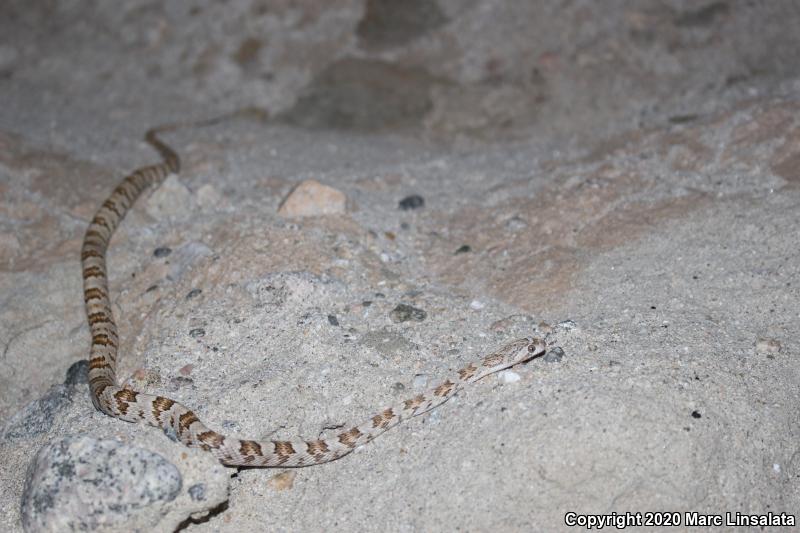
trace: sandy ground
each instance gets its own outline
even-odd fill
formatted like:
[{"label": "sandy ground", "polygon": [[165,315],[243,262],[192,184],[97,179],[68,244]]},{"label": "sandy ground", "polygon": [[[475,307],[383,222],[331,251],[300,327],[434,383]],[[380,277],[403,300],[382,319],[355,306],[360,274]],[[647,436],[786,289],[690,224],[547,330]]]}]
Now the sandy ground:
[{"label": "sandy ground", "polygon": [[[135,0],[120,5],[77,0],[69,2],[4,2],[0,10],[0,310],[0,528],[19,531],[24,489],[36,451],[67,436],[111,441],[124,450],[142,449],[180,474],[180,491],[154,503],[116,507],[112,495],[97,511],[108,528],[163,531],[320,530],[418,531],[566,531],[565,514],[664,511],[798,514],[800,495],[799,241],[800,189],[800,10],[790,2],[612,2],[406,1],[168,3]],[[174,120],[197,119],[253,104],[271,111],[268,121],[237,119],[168,136],[185,161],[183,172],[138,202],[114,237],[109,257],[112,298],[121,333],[121,375],[143,391],[164,393],[194,408],[214,429],[251,438],[313,436],[432,386],[442,376],[515,337],[546,333],[555,355],[486,379],[426,416],[405,423],[347,457],[325,466],[289,471],[221,468],[203,452],[187,451],[155,429],[113,420],[93,410],[80,370],[90,345],[81,292],[80,243],[93,212],[125,172],[158,159],[141,139],[147,127]],[[345,213],[292,219],[277,212],[295,185],[310,178],[336,189],[347,197]],[[400,303],[425,311],[422,320],[397,321]],[[402,210],[400,202],[412,194],[424,197],[424,206]],[[60,508],[54,514],[85,513],[80,506]],[[634,531],[675,531],[668,527],[632,527]]]}]

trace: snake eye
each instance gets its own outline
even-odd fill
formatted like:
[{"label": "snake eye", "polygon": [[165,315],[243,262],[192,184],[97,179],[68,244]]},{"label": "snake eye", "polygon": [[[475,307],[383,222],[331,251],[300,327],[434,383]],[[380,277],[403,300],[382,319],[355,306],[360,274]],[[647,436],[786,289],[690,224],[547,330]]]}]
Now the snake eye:
[{"label": "snake eye", "polygon": [[537,348],[535,344],[533,343],[532,343],[528,345],[528,352],[532,352],[536,351]]}]

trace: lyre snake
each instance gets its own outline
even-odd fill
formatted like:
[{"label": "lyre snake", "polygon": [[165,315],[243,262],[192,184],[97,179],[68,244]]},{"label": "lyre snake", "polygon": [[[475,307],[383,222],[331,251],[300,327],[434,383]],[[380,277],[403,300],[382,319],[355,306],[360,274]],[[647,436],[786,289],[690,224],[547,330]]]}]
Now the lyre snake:
[{"label": "lyre snake", "polygon": [[465,384],[477,381],[488,375],[529,360],[545,352],[545,342],[539,338],[515,340],[479,361],[468,364],[430,390],[384,409],[363,423],[344,430],[331,439],[253,441],[228,437],[210,429],[200,421],[193,411],[170,398],[142,393],[119,385],[116,374],[119,337],[110,306],[106,262],[106,252],[113,233],[125,215],[144,190],[160,184],[167,176],[180,171],[180,160],[177,153],[159,138],[157,134],[181,128],[213,124],[231,115],[200,122],[175,124],[147,130],[145,139],[162,157],[163,162],[138,168],[120,182],[98,210],[88,226],[82,248],[82,262],[85,302],[92,339],[91,344],[88,375],[91,398],[96,408],[108,415],[130,422],[144,421],[174,435],[185,445],[210,451],[223,464],[232,466],[293,467],[309,466],[336,460],[406,419],[424,413],[448,400]]}]

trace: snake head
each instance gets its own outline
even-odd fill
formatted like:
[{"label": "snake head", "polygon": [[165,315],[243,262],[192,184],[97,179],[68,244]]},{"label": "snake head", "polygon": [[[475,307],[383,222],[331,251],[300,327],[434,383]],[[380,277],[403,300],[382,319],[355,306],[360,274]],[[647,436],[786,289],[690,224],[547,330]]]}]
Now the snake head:
[{"label": "snake head", "polygon": [[527,345],[528,359],[532,358],[537,357],[545,353],[547,346],[545,340],[538,337],[533,337],[535,338],[530,339]]},{"label": "snake head", "polygon": [[543,339],[534,337],[535,338],[524,338],[518,339],[507,344],[496,353],[488,357],[495,358],[499,361],[505,361],[512,364],[516,364],[528,361],[543,354],[546,350],[546,343]]}]

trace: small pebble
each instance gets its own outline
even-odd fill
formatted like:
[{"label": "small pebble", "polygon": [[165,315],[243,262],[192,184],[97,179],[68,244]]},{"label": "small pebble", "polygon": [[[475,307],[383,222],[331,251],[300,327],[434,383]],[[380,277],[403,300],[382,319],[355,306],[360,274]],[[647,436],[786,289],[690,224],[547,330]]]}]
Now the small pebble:
[{"label": "small pebble", "polygon": [[565,354],[562,348],[558,347],[554,347],[546,353],[543,359],[547,362],[551,363],[560,362],[563,358]]},{"label": "small pebble", "polygon": [[552,326],[547,323],[543,321],[539,323],[537,327],[540,333],[546,334],[551,333],[554,331]]},{"label": "small pebble", "polygon": [[197,328],[190,330],[189,335],[194,338],[197,338],[205,336],[206,331],[202,328]]},{"label": "small pebble", "polygon": [[419,322],[424,321],[427,316],[426,311],[406,304],[398,304],[390,313],[390,317],[393,322],[398,323],[409,321],[409,320]]},{"label": "small pebble", "polygon": [[426,387],[428,382],[428,376],[425,374],[418,374],[415,375],[412,383],[412,387],[417,390],[422,389]]},{"label": "small pebble", "polygon": [[514,231],[519,231],[527,228],[528,224],[525,220],[518,216],[514,216],[505,223],[507,229]]},{"label": "small pebble", "polygon": [[276,475],[269,479],[267,483],[270,487],[276,491],[283,491],[292,489],[296,475],[295,471],[290,470]]},{"label": "small pebble", "polygon": [[757,353],[761,353],[772,354],[779,353],[782,347],[779,341],[775,339],[760,338],[756,341],[755,348]]},{"label": "small pebble", "polygon": [[474,310],[480,310],[484,308],[485,306],[486,305],[482,302],[478,300],[473,300],[470,304],[470,308]]},{"label": "small pebble", "polygon": [[330,314],[326,316],[328,321],[331,326],[339,326],[339,322],[336,316]]},{"label": "small pebble", "polygon": [[577,324],[572,320],[568,319],[558,323],[556,326],[559,329],[566,330],[564,331],[569,331],[573,330],[577,328]]},{"label": "small pebble", "polygon": [[190,497],[195,501],[200,501],[205,500],[205,486],[202,482],[191,486],[188,490]]},{"label": "small pebble", "polygon": [[178,442],[179,440],[176,433],[175,429],[170,426],[168,426],[163,428],[163,432],[167,437],[168,438],[174,442]]},{"label": "small pebble", "polygon": [[517,382],[521,380],[521,376],[517,373],[511,370],[505,370],[499,373],[499,377],[502,382],[508,384]]},{"label": "small pebble", "polygon": [[399,205],[400,210],[410,210],[419,208],[423,207],[425,202],[423,197],[416,195],[410,195],[400,200]]},{"label": "small pebble", "polygon": [[455,254],[459,254],[471,252],[471,248],[470,246],[465,244],[458,248],[455,252]]},{"label": "small pebble", "polygon": [[193,365],[191,364],[187,364],[182,367],[179,371],[180,374],[184,376],[189,376],[191,373],[193,369]]},{"label": "small pebble", "polygon": [[701,413],[699,411],[695,410],[691,413],[692,418],[698,419],[702,417]]},{"label": "small pebble", "polygon": [[202,289],[196,288],[193,289],[187,293],[186,298],[189,299],[194,298],[198,296],[202,293]]},{"label": "small pebble", "polygon": [[177,390],[186,387],[191,387],[193,384],[193,379],[188,377],[182,376],[176,376],[171,378],[169,382],[170,388],[173,390]]},{"label": "small pebble", "polygon": [[172,250],[171,248],[167,247],[159,247],[154,250],[153,255],[157,258],[162,258],[166,257],[171,254]]},{"label": "small pebble", "polygon": [[278,214],[285,217],[304,217],[341,214],[347,212],[347,198],[341,191],[320,183],[314,180],[305,180],[293,189],[291,193],[284,199],[278,210]]}]

